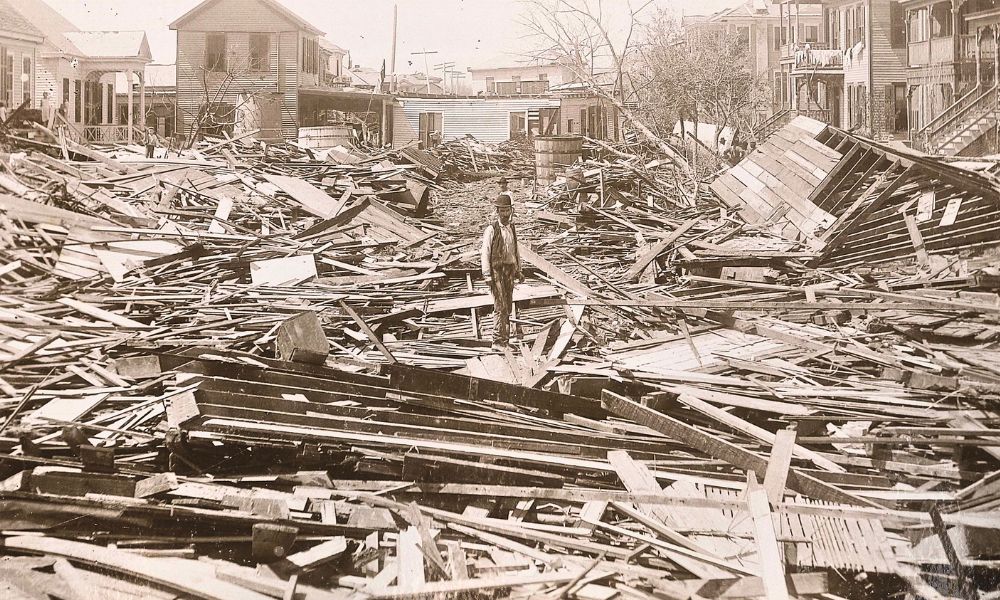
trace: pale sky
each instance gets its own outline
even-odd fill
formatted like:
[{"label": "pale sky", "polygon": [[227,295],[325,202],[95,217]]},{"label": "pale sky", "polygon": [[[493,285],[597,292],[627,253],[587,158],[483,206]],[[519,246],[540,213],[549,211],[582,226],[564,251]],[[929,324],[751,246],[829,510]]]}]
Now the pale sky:
[{"label": "pale sky", "polygon": [[[393,3],[398,4],[397,72],[424,71],[424,58],[410,53],[426,50],[438,52],[427,57],[432,73],[436,64],[454,61],[459,69],[491,62],[511,52],[516,54],[525,44],[517,16],[525,7],[517,0],[280,0],[290,9],[312,23],[336,44],[350,51],[354,63],[378,69],[391,52]],[[167,28],[170,23],[202,0],[44,0],[81,29],[102,30],[146,30],[155,62],[172,64],[175,60],[175,33]],[[670,7],[685,14],[706,14],[738,3],[743,0],[655,0],[654,5]],[[613,6],[625,0],[605,0],[605,6]],[[641,4],[641,0],[632,0],[635,5]]]}]

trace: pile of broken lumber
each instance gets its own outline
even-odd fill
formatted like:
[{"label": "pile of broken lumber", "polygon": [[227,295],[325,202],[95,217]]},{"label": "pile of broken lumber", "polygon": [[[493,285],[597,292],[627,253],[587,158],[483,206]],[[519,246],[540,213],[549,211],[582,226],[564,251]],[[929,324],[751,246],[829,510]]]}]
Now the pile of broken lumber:
[{"label": "pile of broken lumber", "polygon": [[[795,120],[772,141],[692,199],[667,162],[619,149],[614,158],[590,159],[574,187],[558,181],[542,200],[523,203],[519,225],[529,283],[515,289],[515,346],[501,354],[489,349],[490,297],[478,274],[478,231],[456,231],[391,198],[414,183],[436,190],[434,161],[409,149],[377,157],[261,146],[247,139],[205,143],[175,158],[138,159],[135,151],[58,145],[62,160],[22,147],[3,157],[0,259],[0,531],[0,584],[10,597],[79,596],[262,598],[574,597],[579,598],[779,598],[992,597],[998,569],[1000,334],[996,249],[945,243],[850,269],[810,226],[856,235],[882,206],[918,207],[924,186],[898,186],[871,211],[850,196],[866,183],[840,184],[834,219],[796,217],[806,200],[764,216],[759,197],[735,189],[774,166],[766,148],[820,161],[834,156],[813,146],[855,139]],[[987,182],[976,174],[914,162],[885,165],[957,194]],[[867,163],[830,167],[830,176],[884,164],[870,156]]]}]

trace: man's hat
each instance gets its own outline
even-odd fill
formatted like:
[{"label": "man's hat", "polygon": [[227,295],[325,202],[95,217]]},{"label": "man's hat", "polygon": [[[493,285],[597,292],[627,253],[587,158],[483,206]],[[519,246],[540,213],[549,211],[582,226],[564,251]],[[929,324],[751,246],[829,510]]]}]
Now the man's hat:
[{"label": "man's hat", "polygon": [[509,192],[500,193],[495,199],[494,203],[497,208],[506,207],[512,207],[512,197]]}]

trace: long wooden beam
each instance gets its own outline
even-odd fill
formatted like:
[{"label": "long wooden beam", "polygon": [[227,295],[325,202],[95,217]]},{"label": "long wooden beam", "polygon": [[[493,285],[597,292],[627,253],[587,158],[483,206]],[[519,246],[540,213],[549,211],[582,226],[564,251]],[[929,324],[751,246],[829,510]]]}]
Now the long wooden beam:
[{"label": "long wooden beam", "polygon": [[[767,471],[767,459],[724,440],[711,435],[681,421],[635,402],[605,389],[602,393],[602,405],[609,411],[621,417],[630,419],[638,423],[686,444],[716,459],[724,460],[741,469],[763,473]],[[788,474],[788,487],[816,499],[861,506],[876,507],[880,505],[852,494],[792,468]]]}]

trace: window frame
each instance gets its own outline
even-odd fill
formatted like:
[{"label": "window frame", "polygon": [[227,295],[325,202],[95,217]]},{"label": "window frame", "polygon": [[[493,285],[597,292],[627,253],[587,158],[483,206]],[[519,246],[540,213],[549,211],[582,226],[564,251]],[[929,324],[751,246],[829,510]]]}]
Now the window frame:
[{"label": "window frame", "polygon": [[[262,32],[252,32],[248,34],[248,67],[250,72],[259,73],[265,73],[270,71],[271,34]],[[259,45],[260,40],[264,42],[263,51],[259,56],[255,53],[255,39]]]},{"label": "window frame", "polygon": [[[228,38],[226,32],[205,32],[205,67],[208,72],[225,73],[228,71]],[[221,39],[221,48],[213,57],[213,39],[217,44]]]}]

